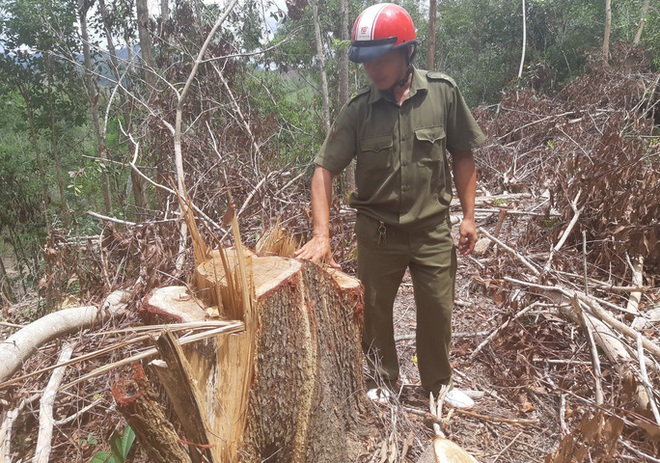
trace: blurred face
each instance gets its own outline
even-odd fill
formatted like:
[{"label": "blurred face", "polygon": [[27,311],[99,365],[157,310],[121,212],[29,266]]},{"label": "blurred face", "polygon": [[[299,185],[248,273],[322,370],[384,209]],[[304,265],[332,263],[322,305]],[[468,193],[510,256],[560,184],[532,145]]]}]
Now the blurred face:
[{"label": "blurred face", "polygon": [[364,68],[367,74],[377,89],[384,91],[389,90],[398,82],[406,76],[407,67],[405,57],[403,53],[399,50],[391,50],[377,59],[363,63]]}]

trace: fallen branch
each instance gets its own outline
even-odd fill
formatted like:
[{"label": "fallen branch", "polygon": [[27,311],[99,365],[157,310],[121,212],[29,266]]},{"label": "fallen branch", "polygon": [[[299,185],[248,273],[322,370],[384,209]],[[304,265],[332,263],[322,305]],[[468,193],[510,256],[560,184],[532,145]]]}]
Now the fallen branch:
[{"label": "fallen branch", "polygon": [[63,426],[77,419],[86,413],[93,408],[97,406],[102,403],[105,399],[102,397],[79,410],[73,414],[63,419],[54,421],[54,425],[58,427]]},{"label": "fallen branch", "polygon": [[103,305],[99,308],[92,306],[79,307],[62,310],[47,315],[31,323],[11,336],[0,344],[0,383],[5,381],[21,368],[24,362],[38,350],[43,345],[53,340],[78,331],[95,327],[118,315],[126,306],[128,293],[122,290],[118,290],[109,295]]},{"label": "fallen branch", "polygon": [[[59,388],[63,379],[66,367],[60,366],[54,370],[41,398],[40,402],[38,438],[32,463],[48,463],[50,459],[52,437],[54,424],[53,411],[54,402]],[[62,349],[57,364],[59,365],[71,358],[76,343],[68,343]]]},{"label": "fallen branch", "polygon": [[[597,280],[590,277],[587,279],[590,288],[595,288],[602,291],[610,293],[616,293],[645,292],[655,288],[648,286],[627,286],[617,285]],[[584,276],[569,272],[553,269],[553,273],[564,276],[575,278],[584,278]]]},{"label": "fallen branch", "polygon": [[590,350],[594,372],[596,404],[600,406],[604,403],[604,399],[601,380],[602,375],[601,372],[600,360],[598,354],[596,343],[587,317],[580,307],[577,299],[572,299],[573,307],[576,312],[580,314],[589,342]]},{"label": "fallen branch", "polygon": [[570,204],[570,205],[574,212],[574,214],[571,220],[566,228],[563,233],[555,247],[551,249],[549,257],[544,267],[544,272],[548,272],[550,270],[553,258],[555,253],[559,251],[563,246],[565,242],[578,220],[582,210],[577,208],[577,204],[582,192],[581,188],[576,195],[575,199]]},{"label": "fallen branch", "polygon": [[[644,261],[643,256],[639,256],[632,265],[633,275],[632,283],[637,286],[641,286],[643,282],[643,263]],[[639,305],[642,295],[641,291],[631,291],[629,298],[628,303],[626,308],[631,311],[639,312]],[[643,329],[646,324],[646,319],[640,313],[631,324],[636,329]]]},{"label": "fallen branch", "polygon": [[660,426],[660,413],[654,397],[654,390],[646,370],[646,363],[644,357],[644,352],[642,342],[641,334],[638,332],[636,340],[637,353],[639,361],[641,380],[649,396],[650,406],[657,424]]},{"label": "fallen branch", "polygon": [[[589,306],[590,311],[597,317],[632,340],[636,339],[638,331],[619,321],[601,307],[599,303],[606,302],[592,296],[587,296],[583,293],[578,291],[571,291],[559,286],[548,286],[524,281],[504,276],[504,280],[520,285],[531,287],[544,291],[554,292],[558,292],[569,299],[576,297],[581,302]],[[642,340],[644,348],[660,359],[660,347],[655,344],[643,335]],[[626,309],[614,306],[624,312]]]},{"label": "fallen branch", "polygon": [[[560,311],[566,316],[578,324],[593,332],[595,341],[612,362],[615,369],[623,379],[631,377],[634,373],[630,366],[633,360],[629,352],[634,351],[630,346],[626,346],[613,330],[610,324],[605,322],[606,318],[614,321],[613,317],[608,314],[593,301],[589,301],[588,297],[556,287],[543,287],[543,285],[533,284],[536,288],[545,288],[546,293],[560,306]],[[636,400],[643,409],[649,405],[650,398],[643,386],[639,385],[636,389]],[[565,303],[575,300],[581,310],[576,310],[572,304]],[[523,285],[528,283],[506,277],[507,282],[513,280]],[[622,323],[617,321],[618,324],[624,326],[628,332],[634,331]],[[581,314],[585,316],[584,321]],[[655,345],[655,350],[659,350]]]},{"label": "fallen branch", "polygon": [[477,347],[471,354],[468,361],[473,361],[474,359],[484,347],[504,329],[513,321],[519,318],[530,311],[530,310],[539,304],[535,302],[526,307],[521,310],[513,317],[506,320],[500,327],[496,329],[483,341]]},{"label": "fallen branch", "polygon": [[[453,409],[454,413],[480,419],[486,421],[511,424],[520,425],[535,425],[539,424],[539,420],[535,419],[521,419],[497,417],[481,414],[470,410],[462,409]],[[439,423],[439,424],[443,424],[444,419],[439,418],[427,411],[414,408],[408,406],[404,406],[403,409],[408,412]]]},{"label": "fallen branch", "polygon": [[0,463],[11,463],[12,460],[11,455],[11,446],[13,425],[20,412],[25,406],[27,402],[26,400],[22,400],[17,407],[8,411],[7,412],[0,427]]},{"label": "fallen branch", "polygon": [[539,276],[540,272],[535,266],[524,257],[512,248],[488,232],[482,227],[479,227],[479,232],[483,234],[504,249],[508,251],[516,257],[528,268],[535,274],[533,275]]}]

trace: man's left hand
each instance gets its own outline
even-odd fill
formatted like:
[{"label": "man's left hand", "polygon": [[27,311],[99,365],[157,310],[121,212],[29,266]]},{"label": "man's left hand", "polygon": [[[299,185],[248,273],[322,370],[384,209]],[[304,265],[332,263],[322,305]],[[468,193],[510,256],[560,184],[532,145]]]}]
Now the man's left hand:
[{"label": "man's left hand", "polygon": [[477,239],[477,232],[475,223],[473,219],[463,219],[459,227],[459,235],[458,251],[460,255],[464,256],[469,254],[473,252]]}]

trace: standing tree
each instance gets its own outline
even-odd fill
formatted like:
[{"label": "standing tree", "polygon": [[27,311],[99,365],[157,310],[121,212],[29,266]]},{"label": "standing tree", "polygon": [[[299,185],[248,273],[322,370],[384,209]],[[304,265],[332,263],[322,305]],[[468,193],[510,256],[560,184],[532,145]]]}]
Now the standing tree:
[{"label": "standing tree", "polygon": [[650,0],[644,0],[642,5],[639,23],[639,25],[633,41],[635,45],[639,44],[641,40],[643,30],[646,23],[649,12],[650,6]]},{"label": "standing tree", "polygon": [[521,54],[520,65],[518,75],[519,80],[522,76],[525,58],[526,49],[527,41],[526,16],[526,5],[525,0],[522,0],[522,22],[523,26],[522,35],[522,49]]},{"label": "standing tree", "polygon": [[315,34],[316,50],[317,51],[316,58],[318,62],[319,72],[321,83],[322,111],[322,121],[325,132],[328,133],[330,129],[330,116],[329,93],[327,76],[325,68],[325,55],[321,31],[318,3],[318,0],[310,0],[310,4],[312,8],[312,15]]},{"label": "standing tree", "polygon": [[[97,148],[99,157],[106,166],[108,165],[107,150],[104,133],[101,128],[99,113],[99,95],[97,90],[92,62],[87,22],[87,15],[92,3],[88,0],[78,0],[78,15],[81,33],[85,72],[85,85],[87,92],[90,110],[91,120],[97,140]],[[112,209],[112,204],[110,184],[110,178],[105,169],[102,176],[102,189],[104,204],[104,210],[107,215]]]},{"label": "standing tree", "polygon": [[436,40],[436,31],[437,9],[437,0],[430,0],[429,10],[428,41],[427,68],[429,70],[434,70],[435,66]]},{"label": "standing tree", "polygon": [[611,0],[605,0],[605,23],[603,36],[602,49],[602,56],[605,63],[609,62],[610,50],[610,43],[612,24],[612,7]]}]

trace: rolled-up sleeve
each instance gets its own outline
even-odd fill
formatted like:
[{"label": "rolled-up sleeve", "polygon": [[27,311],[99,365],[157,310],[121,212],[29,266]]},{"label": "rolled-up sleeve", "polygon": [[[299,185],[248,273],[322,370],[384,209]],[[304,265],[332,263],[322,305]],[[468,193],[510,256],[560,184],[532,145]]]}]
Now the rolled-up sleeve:
[{"label": "rolled-up sleeve", "polygon": [[447,148],[451,154],[459,154],[468,151],[481,145],[485,140],[485,136],[472,115],[459,90],[458,87],[452,87],[447,90],[452,93],[446,98],[449,103],[446,132],[447,134]]}]

